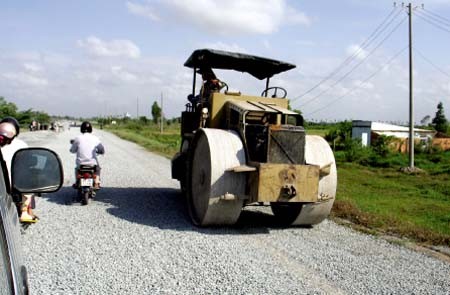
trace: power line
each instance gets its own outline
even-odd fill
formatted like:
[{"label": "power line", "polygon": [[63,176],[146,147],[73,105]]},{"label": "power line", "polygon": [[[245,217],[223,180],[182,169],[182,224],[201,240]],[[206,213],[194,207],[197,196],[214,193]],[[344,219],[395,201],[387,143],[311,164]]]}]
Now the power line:
[{"label": "power line", "polygon": [[425,12],[432,15],[437,18],[450,25],[450,20],[446,18],[441,16],[438,14],[431,11],[427,10],[424,8],[423,7],[423,12]]},{"label": "power line", "polygon": [[430,60],[422,53],[415,47],[414,48],[415,52],[417,52],[422,59],[423,59],[431,65],[440,72],[450,78],[450,74],[449,74]]},{"label": "power line", "polygon": [[400,26],[407,18],[407,16],[405,16],[388,34],[385,38],[381,40],[376,47],[371,50],[364,58],[339,79],[333,84],[329,87],[312,98],[308,100],[299,107],[302,107],[308,104],[321,96],[328,91],[333,88],[343,80],[346,78],[353,72],[363,63],[389,38]]},{"label": "power line", "polygon": [[[291,103],[292,102],[302,97],[311,92],[321,85],[327,81],[333,76],[339,72],[348,64],[355,59],[362,50],[369,46],[370,46],[371,42],[375,40],[398,16],[402,12],[400,11],[390,20],[388,24],[384,25],[391,17],[397,8],[395,6],[393,9],[383,21],[359,47],[353,54],[348,57],[336,68],[329,74],[308,90],[295,98],[291,99]],[[383,26],[385,27],[380,31],[380,28]]]},{"label": "power line", "polygon": [[420,14],[423,14],[424,17],[429,17],[427,18],[431,19],[436,22],[441,24],[442,25],[446,26],[450,26],[450,22],[448,21],[446,21],[436,17],[428,12],[424,10],[420,10],[416,11]]},{"label": "power line", "polygon": [[416,16],[433,26],[442,30],[448,33],[450,33],[450,29],[448,29],[438,24],[437,24],[432,20],[426,16],[424,16],[419,13],[417,13]]},{"label": "power line", "polygon": [[407,46],[406,46],[395,54],[389,61],[382,66],[375,72],[359,83],[359,85],[353,88],[348,91],[343,95],[332,101],[327,105],[314,111],[305,115],[309,116],[312,115],[330,106],[343,98],[353,92],[365,83],[366,83],[381,71],[386,67],[388,66],[409,47]]}]

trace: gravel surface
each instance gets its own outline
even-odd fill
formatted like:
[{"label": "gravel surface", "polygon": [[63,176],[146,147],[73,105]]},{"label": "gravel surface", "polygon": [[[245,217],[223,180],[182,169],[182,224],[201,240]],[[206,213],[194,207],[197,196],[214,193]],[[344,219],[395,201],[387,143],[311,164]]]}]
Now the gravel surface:
[{"label": "gravel surface", "polygon": [[237,227],[201,229],[191,225],[186,213],[177,182],[170,178],[170,160],[150,153],[139,147],[100,130],[93,130],[106,146],[106,155],[101,156],[103,188],[88,206],[70,203],[76,192],[70,186],[73,180],[74,156],[69,153],[69,140],[78,134],[78,127],[57,134],[47,130],[19,135],[31,146],[46,146],[57,152],[62,159],[65,173],[64,187],[57,193],[45,195],[37,200],[36,212],[40,218],[39,222],[29,227],[22,236],[32,294],[450,294],[450,264],[377,238],[356,232],[327,220],[314,228],[272,228],[272,217],[263,210],[244,210]]}]

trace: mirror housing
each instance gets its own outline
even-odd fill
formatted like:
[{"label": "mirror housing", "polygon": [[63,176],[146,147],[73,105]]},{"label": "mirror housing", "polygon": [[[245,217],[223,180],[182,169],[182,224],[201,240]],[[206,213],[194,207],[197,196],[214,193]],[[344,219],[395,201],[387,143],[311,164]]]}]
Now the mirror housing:
[{"label": "mirror housing", "polygon": [[12,190],[21,193],[50,193],[58,191],[61,187],[63,183],[63,171],[61,161],[58,155],[54,151],[44,148],[27,148],[19,150],[14,154],[11,165]]}]

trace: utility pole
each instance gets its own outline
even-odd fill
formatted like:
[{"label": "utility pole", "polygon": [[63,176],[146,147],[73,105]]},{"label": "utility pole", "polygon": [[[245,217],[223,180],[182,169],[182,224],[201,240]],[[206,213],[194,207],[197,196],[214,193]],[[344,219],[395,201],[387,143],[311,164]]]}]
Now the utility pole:
[{"label": "utility pole", "polygon": [[137,114],[136,119],[139,119],[139,98],[137,98]]},{"label": "utility pole", "polygon": [[164,119],[163,112],[163,94],[161,91],[161,105],[160,120],[160,132],[162,135],[163,131],[163,117]]},{"label": "utility pole", "polygon": [[409,167],[414,170],[414,111],[413,88],[413,66],[412,43],[412,5],[410,2],[408,6],[407,4],[409,19],[409,119],[410,123],[409,130]]}]

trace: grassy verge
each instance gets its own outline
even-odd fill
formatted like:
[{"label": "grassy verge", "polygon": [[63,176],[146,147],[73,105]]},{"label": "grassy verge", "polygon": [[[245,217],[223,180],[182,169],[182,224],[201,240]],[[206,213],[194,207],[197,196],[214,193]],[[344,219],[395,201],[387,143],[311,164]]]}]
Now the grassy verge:
[{"label": "grassy verge", "polygon": [[328,130],[324,129],[306,129],[306,134],[309,135],[318,135],[324,137]]},{"label": "grassy verge", "polygon": [[165,157],[170,158],[177,152],[178,152],[181,144],[180,130],[179,124],[164,127],[165,128],[162,134],[160,131],[159,126],[152,124],[147,125],[131,124],[119,125],[116,126],[110,125],[105,128],[109,131],[124,139],[131,141],[149,150]]},{"label": "grassy verge", "polygon": [[[332,216],[346,219],[355,224],[363,226],[369,232],[379,232],[408,238],[418,242],[435,245],[445,245],[450,246],[450,152],[431,155],[417,155],[415,165],[427,171],[423,174],[409,175],[399,172],[397,168],[372,168],[342,161],[338,161],[338,184],[337,197],[332,212]],[[152,151],[170,158],[180,149],[179,123],[169,126],[162,135],[157,125],[132,125],[110,127],[106,128],[123,138],[134,142]],[[400,165],[407,166],[408,161],[406,156],[393,156],[393,160]],[[323,131],[308,130],[308,134],[322,135]]]},{"label": "grassy verge", "polygon": [[338,188],[337,197],[331,216],[347,219],[359,225],[385,233],[392,234],[428,244],[450,246],[450,176],[446,173],[439,174],[427,173],[412,175],[405,174],[395,169],[379,168],[371,168],[349,163],[339,163],[338,168]]}]

